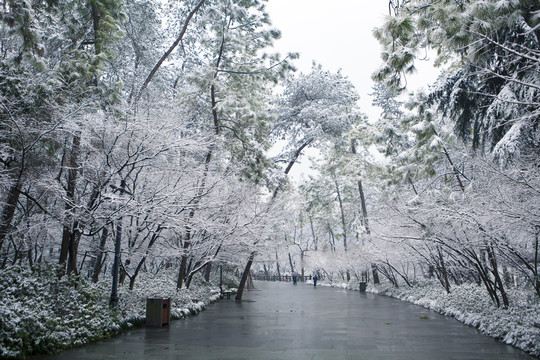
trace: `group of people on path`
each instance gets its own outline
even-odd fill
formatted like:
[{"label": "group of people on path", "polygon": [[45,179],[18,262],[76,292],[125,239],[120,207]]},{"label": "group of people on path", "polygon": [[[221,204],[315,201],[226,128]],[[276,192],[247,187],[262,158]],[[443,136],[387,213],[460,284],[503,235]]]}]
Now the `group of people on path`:
[{"label": "group of people on path", "polygon": [[[293,273],[292,276],[293,281],[293,285],[295,285],[297,284],[297,280],[299,276],[299,274],[297,273]],[[319,277],[315,274],[314,273],[313,280],[314,287],[316,287],[318,278]]]}]

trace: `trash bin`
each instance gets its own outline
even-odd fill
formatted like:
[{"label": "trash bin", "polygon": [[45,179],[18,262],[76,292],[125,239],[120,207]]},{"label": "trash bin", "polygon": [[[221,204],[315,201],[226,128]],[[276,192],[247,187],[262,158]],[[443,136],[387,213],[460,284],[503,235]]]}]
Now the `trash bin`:
[{"label": "trash bin", "polygon": [[160,327],[169,324],[170,316],[170,298],[147,298],[146,317],[145,325],[151,327]]},{"label": "trash bin", "polygon": [[359,291],[362,292],[366,292],[367,287],[367,283],[365,282],[360,282]]}]

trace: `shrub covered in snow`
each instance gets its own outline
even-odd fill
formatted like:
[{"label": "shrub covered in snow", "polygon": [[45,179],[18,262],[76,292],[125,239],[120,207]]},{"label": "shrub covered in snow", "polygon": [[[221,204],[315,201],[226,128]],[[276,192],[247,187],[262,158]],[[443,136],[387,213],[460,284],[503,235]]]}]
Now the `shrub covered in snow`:
[{"label": "shrub covered in snow", "polygon": [[[510,294],[510,305],[508,309],[497,308],[490,299],[484,287],[471,283],[453,286],[451,293],[447,293],[436,280],[425,280],[421,282],[415,283],[413,287],[394,287],[390,284],[377,285],[369,284],[367,288],[368,292],[389,296],[433,310],[444,315],[453,317],[464,324],[475,327],[485,334],[523,350],[535,356],[540,356],[540,302],[534,292],[525,290],[514,289]],[[352,280],[348,283],[340,282],[319,282],[323,286],[329,286],[359,291],[359,283]]]},{"label": "shrub covered in snow", "polygon": [[9,267],[0,272],[0,294],[2,300],[0,304],[0,355],[4,358],[21,358],[27,355],[38,353],[51,353],[58,349],[75,346],[111,336],[119,330],[121,321],[117,314],[111,311],[108,306],[107,289],[101,284],[90,284],[72,277],[63,277],[59,279],[53,268],[42,267],[33,273],[23,267]]},{"label": "shrub covered in snow", "polygon": [[219,289],[197,277],[193,281],[190,288],[176,291],[175,272],[164,272],[156,276],[152,274],[141,274],[132,292],[125,286],[119,286],[119,303],[117,309],[111,309],[109,305],[111,282],[111,278],[106,278],[95,285],[86,279],[71,277],[58,277],[54,267],[42,266],[31,271],[23,267],[14,266],[0,270],[0,359],[20,359],[30,355],[51,353],[110,337],[134,326],[141,326],[144,322],[147,297],[171,297],[171,318],[176,319],[199,312],[209,303],[219,298]]},{"label": "shrub covered in snow", "polygon": [[537,296],[530,291],[516,289],[509,294],[510,305],[508,309],[497,308],[489,298],[484,288],[475,284],[454,285],[451,292],[447,294],[437,281],[426,280],[411,287],[403,287],[397,288],[386,285],[368,287],[368,291],[390,296],[403,300],[431,309],[444,315],[455,317],[459,321],[477,328],[484,333],[501,341],[526,351],[535,356],[540,356],[540,303]]}]

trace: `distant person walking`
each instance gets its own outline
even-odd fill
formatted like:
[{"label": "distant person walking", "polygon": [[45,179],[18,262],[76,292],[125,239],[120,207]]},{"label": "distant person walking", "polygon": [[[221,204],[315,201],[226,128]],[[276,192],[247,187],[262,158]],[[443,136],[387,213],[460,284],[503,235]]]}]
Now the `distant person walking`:
[{"label": "distant person walking", "polygon": [[313,281],[314,287],[316,287],[318,278],[319,277],[315,274],[313,277]]}]

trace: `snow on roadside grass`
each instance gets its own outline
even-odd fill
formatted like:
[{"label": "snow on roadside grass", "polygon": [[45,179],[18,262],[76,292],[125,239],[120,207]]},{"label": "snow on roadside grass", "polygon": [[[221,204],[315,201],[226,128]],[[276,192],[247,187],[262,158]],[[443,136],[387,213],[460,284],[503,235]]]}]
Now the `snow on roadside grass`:
[{"label": "snow on roadside grass", "polygon": [[162,272],[156,276],[147,273],[140,275],[132,291],[125,286],[119,286],[119,302],[117,310],[112,310],[109,306],[111,279],[106,278],[97,284],[69,277],[58,278],[53,268],[42,267],[33,273],[26,268],[15,266],[0,270],[0,359],[22,359],[31,355],[52,353],[107,338],[144,323],[146,308],[146,298],[151,297],[171,298],[171,319],[177,319],[199,313],[210,303],[219,299],[219,288],[208,284],[198,278],[194,278],[190,289],[176,290],[176,274],[172,272]]},{"label": "snow on roadside grass", "polygon": [[[463,284],[459,286],[453,286],[449,295],[436,280],[427,280],[423,282],[415,284],[412,288],[408,287],[395,288],[390,285],[368,286],[367,291],[400,299],[435,311],[444,315],[453,317],[464,324],[475,327],[485,334],[523,350],[535,356],[540,356],[540,300],[533,292],[524,290],[514,289],[508,294],[511,306],[507,309],[498,308],[492,303],[484,288],[476,284]],[[355,290],[359,289],[358,283],[351,283],[347,288]],[[342,283],[330,285],[337,287],[343,287]]]}]

